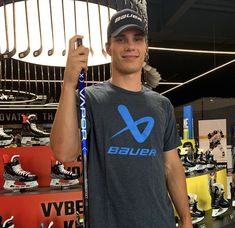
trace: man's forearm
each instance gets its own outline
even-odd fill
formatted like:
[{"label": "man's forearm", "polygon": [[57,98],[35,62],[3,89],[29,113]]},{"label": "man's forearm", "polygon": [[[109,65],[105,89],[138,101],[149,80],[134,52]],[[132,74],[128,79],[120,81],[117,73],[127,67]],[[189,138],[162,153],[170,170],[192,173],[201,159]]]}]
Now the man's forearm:
[{"label": "man's forearm", "polygon": [[182,223],[182,227],[189,228],[193,227],[192,226],[191,218],[189,208],[186,183],[184,171],[182,164],[178,158],[177,156],[176,155],[172,161],[167,165],[166,169],[167,181],[168,190],[174,205]]},{"label": "man's forearm", "polygon": [[57,159],[61,161],[73,161],[77,158],[79,149],[79,142],[80,138],[79,136],[78,125],[76,105],[76,98],[75,91],[68,88],[63,87],[60,100],[51,131],[51,138],[50,136],[51,143],[51,147]]}]

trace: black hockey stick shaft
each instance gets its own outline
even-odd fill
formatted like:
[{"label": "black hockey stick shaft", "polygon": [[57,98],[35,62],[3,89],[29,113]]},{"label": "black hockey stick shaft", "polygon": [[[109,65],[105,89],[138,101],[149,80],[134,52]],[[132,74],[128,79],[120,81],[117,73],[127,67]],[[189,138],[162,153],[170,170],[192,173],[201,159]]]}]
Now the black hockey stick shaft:
[{"label": "black hockey stick shaft", "polygon": [[[89,217],[88,192],[88,154],[87,137],[86,120],[85,91],[85,79],[86,75],[84,70],[82,70],[79,75],[79,87],[80,103],[80,107],[81,135],[81,150],[82,154],[83,170],[83,198],[84,218],[84,226],[85,228],[89,228]],[[77,42],[77,47],[81,45],[82,45],[82,39],[78,39]]]}]

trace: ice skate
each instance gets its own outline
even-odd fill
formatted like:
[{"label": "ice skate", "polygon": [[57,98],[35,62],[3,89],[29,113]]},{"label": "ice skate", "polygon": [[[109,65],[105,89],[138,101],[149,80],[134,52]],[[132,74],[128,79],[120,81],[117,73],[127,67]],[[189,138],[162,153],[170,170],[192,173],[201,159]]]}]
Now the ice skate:
[{"label": "ice skate", "polygon": [[212,217],[216,217],[225,213],[228,209],[230,205],[229,201],[224,197],[224,190],[223,192],[224,187],[223,184],[217,183],[213,183],[211,187],[211,192],[212,202],[211,200],[212,206]]},{"label": "ice skate", "polygon": [[201,173],[205,171],[206,171],[207,167],[207,163],[205,159],[204,158],[204,154],[202,153],[200,153],[197,158],[196,163],[195,171]]},{"label": "ice skate", "polygon": [[14,137],[11,135],[6,134],[4,131],[3,126],[0,126],[0,147],[4,147],[10,145],[13,141]]},{"label": "ice skate", "polygon": [[14,217],[12,216],[8,219],[6,219],[3,223],[2,218],[0,215],[0,228],[14,228],[14,224],[13,221]]},{"label": "ice skate", "polygon": [[14,191],[24,189],[29,189],[34,188],[38,186],[37,177],[37,176],[27,171],[23,170],[19,161],[19,155],[15,155],[11,157],[7,154],[3,154],[4,170],[4,177],[5,181],[4,185],[4,189],[8,190],[12,190]]},{"label": "ice skate", "polygon": [[214,157],[210,149],[206,151],[205,154],[206,159],[207,163],[207,168],[208,170],[212,170],[216,168],[217,162],[218,161],[214,160]]},{"label": "ice skate", "polygon": [[182,148],[181,152],[180,150],[180,155],[182,163],[185,169],[185,175],[189,175],[194,173],[196,165],[194,161],[193,163],[193,161],[189,159],[188,154],[188,148]]},{"label": "ice skate", "polygon": [[30,114],[27,118],[26,123],[25,120],[26,115],[22,115],[23,120],[22,125],[22,130],[21,134],[22,138],[21,139],[21,143],[23,146],[36,145],[49,145],[50,139],[50,133],[44,131],[37,128],[36,121],[36,115],[34,114]]},{"label": "ice skate", "polygon": [[78,184],[79,182],[78,177],[79,179],[79,175],[65,169],[63,164],[61,162],[57,161],[52,158],[51,175],[51,179],[50,186],[52,186],[56,187],[57,186],[62,187],[66,187]]},{"label": "ice skate", "polygon": [[197,195],[193,193],[190,193],[188,196],[188,197],[190,212],[192,220],[192,224],[195,224],[203,220],[205,216],[205,211],[197,207],[198,201],[195,199],[197,199]]}]

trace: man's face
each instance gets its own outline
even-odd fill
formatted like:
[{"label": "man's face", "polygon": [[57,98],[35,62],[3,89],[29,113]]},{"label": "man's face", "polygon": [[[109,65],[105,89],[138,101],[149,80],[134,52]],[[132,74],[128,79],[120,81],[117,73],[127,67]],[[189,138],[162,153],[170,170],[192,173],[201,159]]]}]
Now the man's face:
[{"label": "man's face", "polygon": [[129,29],[125,30],[115,37],[111,37],[110,40],[109,44],[106,46],[108,54],[111,56],[112,60],[112,69],[117,71],[122,74],[132,74],[138,72],[140,72],[145,58],[147,48],[145,35],[140,31],[137,29],[132,28],[134,29]]}]

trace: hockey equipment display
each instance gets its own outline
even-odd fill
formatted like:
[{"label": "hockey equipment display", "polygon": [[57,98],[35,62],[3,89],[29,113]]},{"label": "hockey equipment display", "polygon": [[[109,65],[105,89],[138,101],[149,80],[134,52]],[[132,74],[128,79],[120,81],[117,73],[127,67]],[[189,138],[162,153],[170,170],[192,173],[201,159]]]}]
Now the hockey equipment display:
[{"label": "hockey equipment display", "polygon": [[198,207],[197,195],[193,193],[189,193],[188,195],[188,199],[190,211],[191,216],[192,220],[192,224],[195,224],[203,220],[205,216],[205,211],[199,208]]},{"label": "hockey equipment display", "polygon": [[[85,98],[85,72],[86,71],[82,70],[79,75],[79,85],[80,105],[80,110],[81,130],[81,149],[82,153],[83,173],[83,187],[84,207],[84,227],[87,228],[89,227],[88,218],[88,186],[87,159],[88,154],[87,139],[86,119],[86,115]],[[77,42],[77,47],[78,47],[83,44],[82,43],[82,39],[78,39]]]},{"label": "hockey equipment display", "polygon": [[6,133],[5,132],[2,125],[0,127],[0,147],[4,147],[10,145],[13,141],[14,137],[11,135],[9,135]]},{"label": "hockey equipment display", "polygon": [[49,145],[50,139],[50,133],[44,131],[39,129],[36,124],[36,116],[35,114],[31,114],[27,116],[23,114],[22,115],[23,120],[22,125],[21,138],[21,142],[22,146],[41,145]]},{"label": "hockey equipment display", "polygon": [[29,189],[34,188],[38,186],[37,177],[36,175],[22,169],[19,158],[20,158],[20,155],[13,155],[12,157],[8,154],[3,154],[4,170],[4,178],[5,180],[4,185],[4,189],[9,190],[16,191],[14,190]]},{"label": "hockey equipment display", "polygon": [[14,228],[14,224],[13,221],[14,217],[12,215],[8,220],[7,218],[4,222],[1,216],[0,217],[0,228]]},{"label": "hockey equipment display", "polygon": [[66,187],[78,184],[79,182],[78,177],[79,179],[79,174],[76,174],[70,171],[67,171],[64,167],[64,166],[61,162],[56,160],[52,157],[51,160],[51,165],[52,163],[51,170],[51,179],[50,186],[58,187],[56,186],[62,187]]},{"label": "hockey equipment display", "polygon": [[210,187],[211,200],[212,212],[212,217],[216,217],[223,214],[227,211],[230,206],[230,202],[226,199],[225,200],[224,191],[224,185],[219,183],[213,183]]}]

